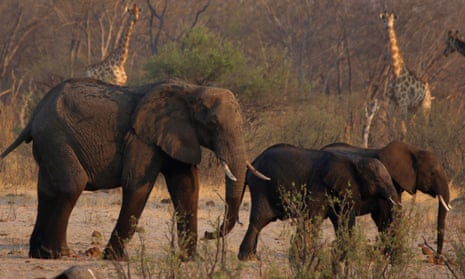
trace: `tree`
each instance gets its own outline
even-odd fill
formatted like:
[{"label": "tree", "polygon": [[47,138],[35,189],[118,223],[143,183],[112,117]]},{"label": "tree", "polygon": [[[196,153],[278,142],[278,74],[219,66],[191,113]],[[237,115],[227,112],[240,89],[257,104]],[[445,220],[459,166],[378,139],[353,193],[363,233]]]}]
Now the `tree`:
[{"label": "tree", "polygon": [[250,64],[249,60],[242,52],[242,51],[231,42],[212,32],[204,26],[197,26],[181,39],[180,43],[172,42],[161,47],[157,56],[152,56],[150,60],[145,66],[147,78],[151,80],[156,80],[170,78],[177,78],[201,85],[210,84],[214,84],[231,88],[242,92],[246,91],[250,93],[252,88],[256,89],[263,81],[263,69]]}]

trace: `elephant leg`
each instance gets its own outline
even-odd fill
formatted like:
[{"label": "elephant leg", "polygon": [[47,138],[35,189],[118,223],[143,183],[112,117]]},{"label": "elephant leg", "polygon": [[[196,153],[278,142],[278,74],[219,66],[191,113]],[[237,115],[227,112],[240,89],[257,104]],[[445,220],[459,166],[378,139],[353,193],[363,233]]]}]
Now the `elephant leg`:
[{"label": "elephant leg", "polygon": [[131,239],[135,232],[138,221],[146,204],[147,200],[152,189],[155,178],[153,180],[137,187],[137,190],[130,187],[123,188],[123,198],[122,205],[117,223],[112,233],[109,241],[104,251],[104,259],[111,259],[127,261],[128,257],[125,248],[125,243]]},{"label": "elephant leg", "polygon": [[379,233],[379,237],[383,245],[385,254],[390,254],[393,259],[397,258],[395,255],[399,250],[398,249],[402,247],[402,243],[397,241],[397,239],[395,236],[398,228],[393,223],[393,208],[389,203],[384,201],[380,201],[371,213],[371,216],[377,226]]},{"label": "elephant leg", "polygon": [[334,213],[333,210],[329,210],[331,211],[328,214],[328,216],[333,226],[335,233],[335,235],[338,235],[339,231],[339,219],[337,215],[337,214]]},{"label": "elephant leg", "polygon": [[53,214],[54,208],[53,204],[54,202],[54,198],[49,198],[43,193],[39,190],[38,197],[38,206],[36,219],[33,231],[30,238],[29,243],[29,257],[36,258],[52,258],[52,253],[50,248],[46,248],[43,244],[44,239],[47,235],[48,231],[47,230],[51,224],[50,223],[50,218]]},{"label": "elephant leg", "polygon": [[[346,244],[347,236],[352,237],[353,228],[356,223],[356,213],[353,209],[348,212],[336,213],[332,211],[334,210],[330,210],[329,217],[333,225],[335,232],[335,238],[334,244],[336,248],[332,251],[339,253],[334,255],[340,258],[337,262],[343,261],[346,257],[348,252]],[[338,265],[332,265],[333,270],[337,270],[341,267]],[[344,217],[348,218],[348,221],[340,219]],[[344,236],[345,231],[348,230],[348,234]]]},{"label": "elephant leg", "polygon": [[350,213],[336,213],[332,210],[329,210],[328,216],[330,220],[333,225],[336,237],[339,237],[341,233],[341,229],[340,225],[345,225],[344,220],[341,220],[342,217],[346,215],[349,218],[347,224],[347,228],[349,229],[349,233],[351,233],[353,227],[355,226],[356,222],[356,214],[354,210],[351,210]]},{"label": "elephant leg", "polygon": [[122,204],[117,222],[106,247],[103,253],[104,258],[125,261],[129,260],[125,248],[125,243],[131,239],[135,232],[137,224],[145,206],[159,172],[163,160],[162,155],[160,158],[156,157],[157,153],[153,149],[138,141],[133,141],[133,145],[128,145],[125,163],[122,173]]},{"label": "elephant leg", "polygon": [[[67,244],[66,234],[68,225],[69,218],[79,195],[59,195],[52,199],[44,198],[39,202],[38,209],[41,213],[37,217],[37,231],[35,227],[36,235],[31,236],[30,247],[30,256],[36,258],[59,258],[63,256],[70,256],[72,253]],[[40,194],[39,194],[39,196],[45,196]]]},{"label": "elephant leg", "polygon": [[37,214],[35,223],[34,228],[29,241],[29,257],[41,258],[41,250],[43,238],[45,237],[46,231],[49,226],[49,218],[53,213],[53,198],[49,198],[44,192],[40,190],[44,187],[43,184],[44,184],[41,177],[41,171],[39,168],[38,189],[38,203]]},{"label": "elephant leg", "polygon": [[252,196],[252,204],[250,213],[249,224],[247,231],[241,243],[238,255],[239,260],[245,261],[254,260],[258,260],[257,253],[257,246],[259,234],[262,229],[271,222],[277,219],[276,215],[273,210],[269,204],[268,200],[261,194],[257,194],[261,197],[256,197],[257,195],[255,192]]},{"label": "elephant leg", "polygon": [[175,209],[177,226],[178,242],[181,252],[181,260],[187,260],[196,254],[197,233],[197,219],[199,192],[199,186],[198,171],[196,166],[175,161],[172,161],[166,169],[165,167],[162,171],[165,177],[168,189]]},{"label": "elephant leg", "polygon": [[375,223],[377,227],[379,232],[386,232],[389,228],[393,220],[392,212],[392,208],[387,202],[381,201],[380,201],[371,213],[371,217]]},{"label": "elephant leg", "polygon": [[257,248],[259,233],[267,224],[271,222],[271,220],[266,223],[261,223],[257,225],[250,222],[246,233],[240,246],[239,252],[238,256],[239,260],[243,261],[258,260],[257,253]]},{"label": "elephant leg", "polygon": [[71,255],[71,251],[68,247],[66,238],[66,234],[69,218],[72,211],[80,194],[85,187],[85,173],[79,165],[74,168],[66,168],[58,172],[62,175],[52,179],[44,173],[48,173],[41,167],[39,171],[38,188],[38,208],[36,220],[32,234],[31,233],[29,256],[35,258],[58,258]]}]

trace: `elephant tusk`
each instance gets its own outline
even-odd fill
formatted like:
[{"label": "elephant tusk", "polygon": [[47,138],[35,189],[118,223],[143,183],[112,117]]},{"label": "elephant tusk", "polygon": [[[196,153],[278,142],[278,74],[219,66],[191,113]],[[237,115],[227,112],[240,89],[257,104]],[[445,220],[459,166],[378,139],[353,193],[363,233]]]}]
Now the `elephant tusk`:
[{"label": "elephant tusk", "polygon": [[388,199],[391,203],[400,207],[402,207],[402,205],[398,202],[397,202],[390,197]]},{"label": "elephant tusk", "polygon": [[230,169],[227,163],[223,160],[221,160],[221,164],[225,173],[229,179],[233,181],[237,181],[237,179],[233,174]]},{"label": "elephant tusk", "polygon": [[94,279],[98,278],[94,275],[94,273],[90,268],[88,269],[87,270],[92,277]]},{"label": "elephant tusk", "polygon": [[259,178],[265,180],[269,180],[267,181],[272,180],[269,177],[260,172],[255,168],[253,166],[249,161],[246,161],[247,167],[251,172]]},{"label": "elephant tusk", "polygon": [[452,208],[451,206],[447,204],[442,196],[443,195],[438,195],[439,200],[443,206],[446,210],[447,211],[451,210]]}]

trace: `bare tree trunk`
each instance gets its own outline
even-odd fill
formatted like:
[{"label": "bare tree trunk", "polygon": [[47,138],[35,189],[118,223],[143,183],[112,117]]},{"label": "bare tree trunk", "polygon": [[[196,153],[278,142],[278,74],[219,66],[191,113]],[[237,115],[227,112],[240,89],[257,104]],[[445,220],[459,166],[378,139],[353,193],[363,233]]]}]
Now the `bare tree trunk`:
[{"label": "bare tree trunk", "polygon": [[24,24],[23,19],[24,15],[22,7],[19,12],[13,27],[6,40],[2,48],[0,48],[0,80],[5,76],[8,71],[12,61],[16,56],[19,50],[23,45],[30,33],[39,26],[39,21],[35,20],[26,25]]},{"label": "bare tree trunk", "polygon": [[352,63],[351,58],[349,45],[345,29],[344,30],[344,45],[345,53],[347,61],[347,66],[348,90],[350,96],[352,93]]},{"label": "bare tree trunk", "polygon": [[337,80],[336,84],[337,88],[337,94],[340,96],[342,94],[343,80],[343,75],[344,77],[342,62],[343,58],[337,58],[336,62],[337,76]]},{"label": "bare tree trunk", "polygon": [[[147,4],[149,8],[151,16],[150,21],[149,19],[150,38],[150,42],[149,42],[152,55],[157,55],[159,50],[159,45],[158,47],[160,37],[163,29],[164,28],[165,18],[166,13],[169,1],[165,0],[162,8],[160,13],[157,12],[157,10],[150,0],[147,0]],[[157,32],[154,34],[153,30],[155,30],[154,25],[154,18],[158,19],[159,24],[158,25]]]},{"label": "bare tree trunk", "polygon": [[365,106],[365,124],[363,125],[362,132],[362,145],[366,148],[368,147],[369,135],[372,121],[378,108],[379,108],[377,99],[375,97],[370,103],[368,108],[368,105]]},{"label": "bare tree trunk", "polygon": [[88,11],[86,15],[85,29],[84,33],[85,32],[87,44],[87,65],[90,65],[92,61],[92,38],[91,40],[92,35],[91,30],[90,15],[90,11]]}]

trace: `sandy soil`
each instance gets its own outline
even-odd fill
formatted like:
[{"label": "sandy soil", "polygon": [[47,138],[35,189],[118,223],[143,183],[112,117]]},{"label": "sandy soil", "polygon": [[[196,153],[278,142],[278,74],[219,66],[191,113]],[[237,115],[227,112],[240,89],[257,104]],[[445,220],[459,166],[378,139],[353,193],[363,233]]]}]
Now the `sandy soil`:
[{"label": "sandy soil", "polygon": [[[84,192],[71,216],[68,231],[68,244],[77,254],[76,256],[58,260],[41,260],[28,258],[28,241],[35,219],[37,202],[34,191],[18,193],[0,193],[0,278],[51,278],[73,265],[82,265],[90,268],[102,278],[118,278],[117,264],[86,255],[86,251],[93,247],[103,248],[115,224],[120,205],[119,191],[101,192]],[[158,190],[153,192],[138,226],[145,232],[136,235],[130,243],[128,248],[130,256],[136,256],[143,242],[145,246],[144,258],[160,263],[154,265],[153,278],[157,278],[157,269],[170,264],[162,264],[167,258],[169,245],[172,209],[170,204],[161,202],[169,196],[164,190]],[[277,270],[282,274],[286,274],[290,233],[293,229],[291,223],[278,221],[267,226],[262,232],[258,248],[262,261],[246,262],[238,273],[231,277],[252,278],[265,278],[269,270]],[[418,245],[424,242],[424,237],[432,246],[436,245],[434,239],[435,216],[437,203],[428,197],[421,202],[417,202],[423,217],[414,242],[415,256],[412,260],[412,278],[453,278],[452,274],[445,265],[437,265],[427,262]],[[212,230],[212,226],[223,211],[222,193],[216,193],[211,190],[204,190],[200,192],[199,235],[203,235],[204,230]],[[237,225],[226,239],[227,255],[234,259],[247,227],[249,210],[249,197],[247,193],[240,214],[243,226]],[[451,212],[448,223],[450,227],[445,247],[448,252],[452,250],[451,240],[459,232],[464,235],[465,225],[458,221],[463,218],[463,208],[459,205]],[[361,216],[358,221],[370,238],[376,237],[376,230],[370,219]],[[330,224],[326,221],[323,225],[322,235],[325,240],[330,241],[335,238]],[[132,278],[141,277],[138,263],[132,262],[130,267]],[[199,249],[210,249],[214,247],[210,241],[199,241]],[[182,265],[194,271],[206,267],[197,267],[190,263]],[[100,232],[102,237],[93,237],[94,232]],[[127,273],[127,264],[123,264]]]}]

